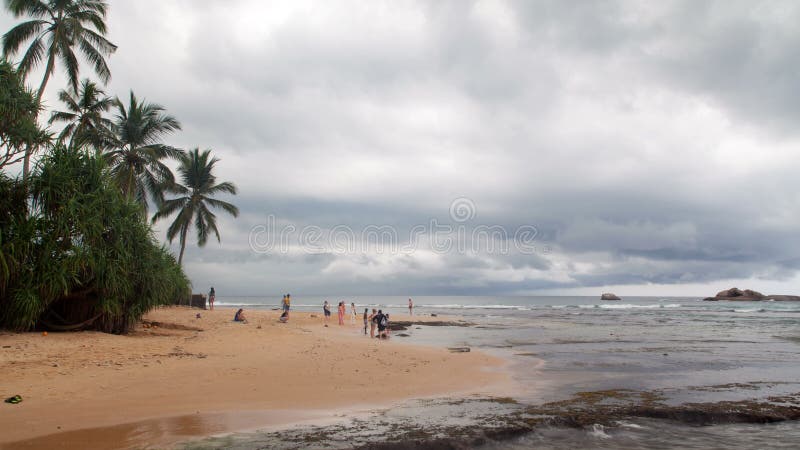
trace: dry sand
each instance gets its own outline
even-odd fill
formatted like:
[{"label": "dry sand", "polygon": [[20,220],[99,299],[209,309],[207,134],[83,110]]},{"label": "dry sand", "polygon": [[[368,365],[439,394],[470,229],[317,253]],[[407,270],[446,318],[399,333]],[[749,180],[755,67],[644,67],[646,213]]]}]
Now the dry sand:
[{"label": "dry sand", "polygon": [[[288,324],[277,323],[277,311],[246,311],[249,324],[231,322],[235,310],[219,308],[212,312],[180,307],[153,310],[144,319],[162,323],[158,328],[137,327],[131,335],[119,336],[93,332],[0,334],[0,394],[4,398],[18,393],[25,400],[17,405],[0,403],[0,447],[11,448],[102,448],[125,446],[159,445],[189,437],[321,417],[340,407],[366,408],[404,399],[468,393],[489,393],[508,380],[500,360],[479,352],[451,353],[444,349],[408,345],[396,337],[388,341],[365,338],[360,324],[337,326],[335,314],[327,328],[323,327],[321,315],[296,311]],[[405,320],[409,317],[392,314],[394,320]]]}]

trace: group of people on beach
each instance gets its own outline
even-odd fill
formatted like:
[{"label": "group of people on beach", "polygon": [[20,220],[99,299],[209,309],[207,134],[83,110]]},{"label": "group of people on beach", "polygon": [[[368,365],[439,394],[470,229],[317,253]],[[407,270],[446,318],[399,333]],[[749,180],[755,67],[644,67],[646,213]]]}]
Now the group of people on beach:
[{"label": "group of people on beach", "polygon": [[284,323],[288,322],[289,318],[289,313],[291,305],[291,295],[287,293],[283,298],[281,307],[282,313],[279,319],[280,322]]},{"label": "group of people on beach", "polygon": [[[344,301],[340,301],[337,306],[337,312],[339,325],[344,325],[344,320],[346,313],[346,305]],[[324,323],[327,328],[331,315],[331,311],[329,302],[327,300],[323,302]],[[357,315],[356,310],[355,303],[351,303],[351,309],[350,320],[351,324],[355,322]]]},{"label": "group of people on beach", "polygon": [[[376,328],[379,330],[378,337],[383,338],[388,337],[388,333],[389,313],[384,314],[381,310],[372,309],[371,315],[368,308],[364,308],[363,317],[364,334],[367,335],[369,330],[370,338],[376,337],[375,332]],[[338,318],[338,322],[340,326],[345,324],[346,304],[344,301],[340,301],[337,306]],[[330,303],[326,300],[323,304],[324,326],[327,327],[331,316]],[[350,308],[350,323],[353,324],[356,322],[357,312],[355,303],[351,301]]]},{"label": "group of people on beach", "polygon": [[[389,312],[385,313],[380,309],[373,308],[371,314],[368,308],[365,308],[362,316],[364,329],[364,335],[369,334],[370,338],[379,338],[384,339],[389,337]],[[291,307],[291,295],[287,294],[282,297],[281,306],[282,312],[279,321],[285,324],[289,319],[289,314]],[[340,301],[337,306],[338,322],[340,326],[345,324],[345,316],[347,313],[345,301]],[[329,303],[326,299],[323,304],[324,326],[327,327],[331,316],[331,308]],[[350,308],[350,323],[355,324],[358,316],[355,303],[351,301]],[[247,323],[247,320],[244,314],[244,310],[240,308],[235,314],[233,321]],[[413,315],[413,301],[409,297],[408,302],[409,315]],[[214,291],[212,286],[209,298],[213,298]]]},{"label": "group of people on beach", "polygon": [[[390,318],[389,313],[385,313],[380,309],[373,308],[371,314],[368,308],[365,308],[362,316],[365,335],[369,334],[371,338],[388,338],[390,330],[389,323]],[[344,325],[345,319],[347,313],[345,301],[340,301],[337,306],[338,322],[340,326]],[[326,299],[323,304],[324,326],[327,327],[331,316],[331,305]],[[351,324],[355,323],[357,316],[357,312],[355,303],[351,301],[350,308],[350,320]],[[409,315],[413,315],[413,301],[409,297],[408,302]]]}]

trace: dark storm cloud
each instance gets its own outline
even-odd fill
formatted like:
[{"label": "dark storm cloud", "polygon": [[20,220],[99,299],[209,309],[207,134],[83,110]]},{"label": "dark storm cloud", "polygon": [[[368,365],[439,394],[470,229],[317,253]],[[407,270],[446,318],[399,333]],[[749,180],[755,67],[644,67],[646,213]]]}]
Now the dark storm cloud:
[{"label": "dark storm cloud", "polygon": [[[198,288],[212,282],[221,291],[245,295],[289,290],[311,294],[475,294],[553,292],[599,286],[688,284],[716,293],[718,284],[741,280],[773,281],[791,291],[795,284],[800,242],[794,237],[800,205],[795,123],[800,119],[798,6],[795,2],[697,1],[647,2],[475,1],[341,2],[116,2],[111,5],[109,29],[120,50],[112,59],[112,92],[125,96],[128,90],[166,106],[185,126],[169,143],[185,147],[212,148],[220,159],[219,178],[237,182],[240,219],[219,216],[223,244],[186,248],[186,268]],[[535,227],[534,251],[436,252],[426,233],[411,251],[381,252],[368,245],[354,252],[308,252],[294,235],[284,251],[259,252],[250,239],[272,216],[277,227],[317,227],[324,233],[345,225],[357,235],[369,226],[392,226],[402,244],[416,225],[496,226],[510,235],[522,226]],[[465,223],[452,220],[450,204],[462,196],[472,202],[474,213]],[[54,88],[45,98],[56,105]],[[0,16],[4,28],[14,21]]]}]

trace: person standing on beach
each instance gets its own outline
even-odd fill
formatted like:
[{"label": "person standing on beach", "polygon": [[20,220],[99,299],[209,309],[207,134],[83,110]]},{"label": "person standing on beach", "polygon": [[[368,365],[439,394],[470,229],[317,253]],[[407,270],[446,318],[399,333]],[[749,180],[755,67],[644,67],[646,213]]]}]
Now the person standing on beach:
[{"label": "person standing on beach", "polygon": [[375,319],[376,313],[376,309],[373,308],[371,313],[368,318],[368,319],[370,323],[370,338],[374,338],[375,336],[375,332],[376,324]]},{"label": "person standing on beach", "polygon": [[290,306],[291,298],[290,294],[286,294],[285,301],[285,306],[284,310],[288,312],[290,310]]},{"label": "person standing on beach", "polygon": [[327,327],[331,315],[330,306],[326,299],[323,304],[324,320],[325,327]]},{"label": "person standing on beach", "polygon": [[344,325],[345,306],[344,301],[340,301],[338,307],[338,313],[339,325]]},{"label": "person standing on beach", "polygon": [[210,310],[213,310],[214,308],[215,296],[215,290],[213,286],[210,288],[209,295],[209,300]]},{"label": "person standing on beach", "polygon": [[351,324],[354,324],[356,321],[357,316],[356,307],[354,302],[351,302]]},{"label": "person standing on beach", "polygon": [[376,322],[378,329],[378,337],[381,338],[385,337],[385,331],[387,323],[387,320],[385,316],[382,312],[382,310],[378,310],[377,314],[373,320]]},{"label": "person standing on beach", "polygon": [[409,297],[408,302],[409,315],[413,315],[413,303],[411,297],[410,299]]},{"label": "person standing on beach", "polygon": [[368,310],[366,307],[364,310],[363,316],[364,334],[367,335],[368,320]]}]

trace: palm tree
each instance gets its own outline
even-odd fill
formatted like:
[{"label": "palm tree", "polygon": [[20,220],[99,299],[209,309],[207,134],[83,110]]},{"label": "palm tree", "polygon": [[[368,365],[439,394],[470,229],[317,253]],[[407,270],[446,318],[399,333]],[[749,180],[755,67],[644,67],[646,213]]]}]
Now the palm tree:
[{"label": "palm tree", "polygon": [[147,201],[148,195],[157,206],[163,199],[164,189],[174,184],[174,174],[162,161],[167,158],[179,159],[182,154],[181,150],[161,143],[161,138],[168,133],[181,129],[181,125],[175,117],[164,113],[165,109],[161,105],[139,101],[131,90],[128,108],[118,98],[114,101],[117,109],[113,127],[116,135],[116,147],[106,153],[112,173],[124,195],[139,202],[143,208],[143,212],[147,214],[148,205]]},{"label": "palm tree", "polygon": [[184,254],[187,234],[193,223],[197,233],[198,246],[202,247],[206,244],[210,231],[214,233],[219,243],[220,237],[216,222],[216,216],[209,208],[219,208],[237,218],[239,212],[238,208],[230,203],[212,198],[216,194],[223,193],[236,194],[237,190],[234,184],[227,182],[217,183],[216,177],[213,173],[214,166],[220,160],[211,157],[211,151],[205,149],[202,153],[196,148],[187,154],[180,155],[178,171],[183,184],[175,183],[168,191],[182,196],[177,198],[165,200],[153,218],[153,222],[178,212],[177,216],[167,231],[167,237],[171,243],[177,235],[181,246],[178,262],[180,266]]},{"label": "palm tree", "polygon": [[[36,66],[46,59],[46,65],[42,81],[37,92],[37,100],[41,101],[47,83],[54,71],[57,56],[65,68],[69,82],[74,91],[78,91],[79,64],[75,52],[76,47],[105,84],[110,78],[111,73],[104,58],[113,54],[117,47],[105,38],[106,30],[105,22],[107,7],[106,1],[96,0],[5,0],[6,7],[16,17],[27,16],[33,19],[19,24],[3,35],[3,54],[10,57],[18,52],[23,43],[30,40],[30,44],[19,62],[19,70],[24,77]],[[24,177],[28,175],[31,147],[26,151],[23,172]]]},{"label": "palm tree", "polygon": [[67,111],[53,111],[48,124],[65,121],[66,125],[58,137],[58,142],[63,142],[69,138],[70,142],[69,148],[79,148],[87,144],[91,145],[96,149],[101,151],[111,145],[113,122],[102,115],[114,104],[114,99],[105,95],[105,92],[89,79],[84,79],[81,83],[80,88],[71,92],[62,89],[59,93],[59,98],[66,106]]}]

